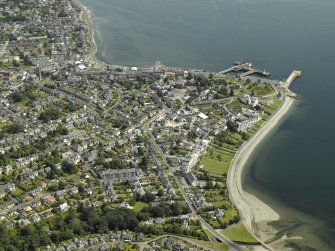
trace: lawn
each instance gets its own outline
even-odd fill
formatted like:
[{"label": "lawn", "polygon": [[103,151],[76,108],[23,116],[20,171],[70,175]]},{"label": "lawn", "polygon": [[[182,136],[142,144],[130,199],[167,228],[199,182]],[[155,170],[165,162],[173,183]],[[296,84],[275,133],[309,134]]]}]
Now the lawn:
[{"label": "lawn", "polygon": [[7,127],[13,123],[10,122],[0,122],[0,129]]},{"label": "lawn", "polygon": [[271,114],[276,110],[268,106],[263,106],[263,108],[264,112],[268,114]]},{"label": "lawn", "polygon": [[237,216],[238,216],[238,213],[236,209],[232,206],[228,209],[227,210],[223,210],[224,212],[224,216],[220,218],[220,222],[224,224],[224,223],[228,223],[227,224]]},{"label": "lawn", "polygon": [[202,245],[215,250],[216,251],[226,251],[228,250],[228,246],[227,248],[226,244],[219,242],[204,241],[202,240],[193,239],[193,241],[198,243]]},{"label": "lawn", "polygon": [[274,110],[275,110],[282,104],[283,100],[280,100],[278,99],[274,101],[273,104],[267,106],[269,107]]},{"label": "lawn", "polygon": [[214,105],[205,105],[207,106],[202,106],[200,109],[201,112],[205,114],[207,114],[207,115],[212,113],[215,117],[220,117],[222,116],[221,112],[216,108],[212,106]]},{"label": "lawn", "polygon": [[202,160],[202,164],[205,170],[211,173],[216,174],[222,175],[226,173],[227,173],[234,155],[232,152],[228,152],[229,150],[228,151],[222,148],[216,147],[211,147],[203,157]]},{"label": "lawn", "polygon": [[13,197],[17,197],[24,193],[24,191],[17,187],[15,187],[17,188],[13,191],[11,193]]},{"label": "lawn", "polygon": [[136,202],[134,206],[133,205],[133,210],[136,212],[140,212],[144,207],[148,207],[149,206],[148,203],[142,202]]},{"label": "lawn", "polygon": [[238,241],[243,242],[252,243],[254,244],[259,242],[248,232],[248,231],[243,224],[239,223],[240,224],[233,225],[224,230],[221,231],[221,233],[230,239],[234,241]]},{"label": "lawn", "polygon": [[209,155],[205,155],[202,162],[205,170],[211,173],[221,174],[221,175],[228,172],[232,158],[224,157],[223,156],[221,161],[208,156]]},{"label": "lawn", "polygon": [[216,199],[214,198],[215,201],[211,202],[212,205],[217,208],[221,208],[231,206],[231,202],[227,199],[225,199],[225,198],[221,196],[221,199]]},{"label": "lawn", "polygon": [[139,250],[139,247],[135,244],[126,244],[124,245],[122,250],[127,251],[134,251]]},{"label": "lawn", "polygon": [[237,99],[235,100],[229,104],[229,107],[237,109],[246,108],[248,108],[249,110],[250,106],[242,103]]},{"label": "lawn", "polygon": [[248,85],[247,90],[246,88],[246,93],[253,96],[265,96],[270,95],[275,93],[275,91],[271,86],[271,85],[266,83],[263,83],[254,85],[252,84]]},{"label": "lawn", "polygon": [[216,151],[224,153],[230,155],[235,155],[235,154],[238,149],[237,147],[233,147],[232,145],[225,144],[227,143],[222,144],[222,147],[219,146],[213,143],[209,145]]}]

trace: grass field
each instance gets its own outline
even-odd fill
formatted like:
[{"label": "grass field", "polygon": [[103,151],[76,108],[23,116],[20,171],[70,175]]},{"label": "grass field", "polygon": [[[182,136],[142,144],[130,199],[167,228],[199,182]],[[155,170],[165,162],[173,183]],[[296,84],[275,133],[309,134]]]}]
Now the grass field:
[{"label": "grass field", "polygon": [[236,211],[235,207],[232,206],[226,210],[223,210],[225,215],[223,216],[225,217],[220,218],[221,223],[227,223],[227,224],[237,216],[238,214],[237,209]]},{"label": "grass field", "polygon": [[13,123],[10,122],[0,122],[0,129],[4,128],[10,125],[11,124]]},{"label": "grass field", "polygon": [[232,102],[231,103],[229,106],[236,109],[246,108],[250,108],[250,106],[242,103],[237,99]]},{"label": "grass field", "polygon": [[226,229],[221,231],[221,233],[230,239],[234,241],[238,241],[250,243],[258,243],[258,242],[248,231],[242,223],[234,225]]},{"label": "grass field", "polygon": [[193,239],[193,241],[198,243],[202,245],[215,250],[216,251],[227,251],[228,249],[228,248],[224,243],[216,242],[205,241],[201,240]]},{"label": "grass field", "polygon": [[204,170],[205,170],[211,173],[222,174],[227,173],[228,169],[229,169],[230,163],[232,158],[228,158],[223,157],[221,161],[216,159],[214,159],[206,154],[203,159]]},{"label": "grass field", "polygon": [[273,104],[267,106],[269,107],[270,107],[270,108],[275,110],[276,109],[280,106],[283,101],[284,100],[280,100],[278,99],[274,101]]},{"label": "grass field", "polygon": [[136,212],[140,212],[144,207],[148,207],[148,203],[142,202],[136,202],[133,208],[134,211]]},{"label": "grass field", "polygon": [[262,84],[257,84],[255,85],[251,84],[247,86],[246,92],[247,94],[252,95],[257,97],[258,96],[265,96],[270,95],[275,93],[275,91],[271,86],[271,85],[264,83],[260,83]]},{"label": "grass field", "polygon": [[207,151],[205,155],[203,156],[202,161],[203,169],[211,173],[222,175],[228,172],[230,165],[235,153],[234,150],[227,149],[226,150],[224,146],[220,147],[216,145],[212,145]]}]

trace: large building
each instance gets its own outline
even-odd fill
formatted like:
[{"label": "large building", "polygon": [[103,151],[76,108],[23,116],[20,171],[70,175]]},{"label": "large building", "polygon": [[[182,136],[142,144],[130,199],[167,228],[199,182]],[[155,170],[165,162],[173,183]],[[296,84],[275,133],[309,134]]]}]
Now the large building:
[{"label": "large building", "polygon": [[115,181],[120,180],[120,181],[125,180],[132,180],[137,178],[141,171],[140,169],[131,168],[129,169],[124,169],[112,170],[104,171],[100,174],[102,178],[102,179]]},{"label": "large building", "polygon": [[197,163],[200,156],[202,152],[204,152],[207,148],[209,144],[209,141],[207,140],[203,140],[193,149],[194,150],[185,156],[183,168],[186,173],[190,172],[190,169]]}]

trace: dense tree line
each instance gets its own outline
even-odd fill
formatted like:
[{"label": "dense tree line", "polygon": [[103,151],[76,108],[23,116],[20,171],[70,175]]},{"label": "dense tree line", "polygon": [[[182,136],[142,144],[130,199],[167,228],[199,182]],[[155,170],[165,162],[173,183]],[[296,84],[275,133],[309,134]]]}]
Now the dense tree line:
[{"label": "dense tree line", "polygon": [[20,92],[15,92],[10,95],[9,96],[9,100],[14,103],[18,103],[21,102],[26,99],[29,99],[29,103],[30,103],[35,100],[36,100],[37,96],[35,92],[34,94],[34,89],[31,87],[26,87],[24,91]]},{"label": "dense tree line", "polygon": [[16,149],[11,149],[7,152],[4,154],[0,154],[0,166],[5,166],[11,163],[11,161],[17,159],[31,155],[42,152],[46,149],[48,148],[48,142],[46,138],[44,138],[36,140],[29,145],[22,145],[20,148]]},{"label": "dense tree line", "polygon": [[[101,209],[102,210],[80,206],[77,211],[71,211],[64,215],[58,215],[43,222],[28,225],[21,228],[8,229],[4,224],[0,224],[0,251],[4,250],[36,250],[40,247],[53,243],[58,243],[62,241],[68,240],[81,235],[99,233],[107,233],[111,230],[118,230],[129,229],[134,231],[138,228],[139,221],[135,212],[128,209],[112,209],[108,207],[105,207]],[[45,229],[49,228],[50,232]]]},{"label": "dense tree line", "polygon": [[[12,123],[12,124],[7,125],[2,128],[2,133],[15,134],[23,132],[24,128],[22,125],[16,123]],[[1,135],[0,137],[1,139]]]},{"label": "dense tree line", "polygon": [[11,15],[7,12],[6,12],[2,14],[4,15],[2,16],[4,16],[2,20],[5,22],[22,22],[27,20],[28,19],[24,16],[20,15]]},{"label": "dense tree line", "polygon": [[148,214],[152,217],[158,217],[173,216],[177,216],[182,214],[186,214],[190,212],[190,210],[186,203],[182,202],[177,202],[170,204],[163,202],[157,205],[149,207],[144,208],[142,211],[143,213],[147,213]]},{"label": "dense tree line", "polygon": [[[0,251],[5,250],[36,250],[40,247],[53,243],[57,243],[77,237],[89,234],[104,233],[111,231],[125,230],[128,229],[132,231],[156,234],[161,234],[162,228],[158,232],[155,228],[139,225],[141,221],[146,221],[150,217],[177,216],[181,214],[189,213],[189,209],[185,203],[178,202],[173,204],[163,203],[151,207],[145,208],[140,212],[136,213],[135,211],[129,209],[123,208],[112,209],[106,204],[99,209],[80,205],[77,209],[73,209],[64,214],[59,213],[55,216],[43,221],[25,226],[21,228],[16,226],[14,229],[8,229],[4,224],[0,224]],[[170,232],[177,231],[181,234],[188,234],[202,238],[200,233],[184,230],[174,224],[172,227],[167,227],[162,231]]]},{"label": "dense tree line", "polygon": [[54,109],[50,108],[48,109],[44,110],[46,111],[41,112],[38,118],[38,119],[43,121],[45,123],[49,122],[51,120],[55,120],[59,118],[60,116],[60,112]]},{"label": "dense tree line", "polygon": [[79,169],[78,169],[77,165],[76,165],[73,163],[67,161],[63,161],[62,164],[62,168],[63,172],[70,174],[75,174],[77,173]]}]

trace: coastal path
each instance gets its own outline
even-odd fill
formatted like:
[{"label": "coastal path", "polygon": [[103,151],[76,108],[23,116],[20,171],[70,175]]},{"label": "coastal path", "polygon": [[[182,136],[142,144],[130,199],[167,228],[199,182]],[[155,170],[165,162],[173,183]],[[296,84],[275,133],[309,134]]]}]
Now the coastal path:
[{"label": "coastal path", "polygon": [[[241,146],[237,153],[232,161],[227,177],[227,182],[229,193],[230,200],[232,201],[239,211],[243,222],[246,227],[256,240],[260,242],[265,249],[270,250],[274,250],[271,246],[260,239],[256,234],[255,226],[256,222],[255,218],[255,214],[260,214],[260,212],[257,212],[258,209],[253,210],[248,203],[246,196],[247,196],[242,187],[241,177],[242,175],[243,169],[248,159],[251,155],[255,147],[265,136],[272,128],[276,126],[281,117],[285,114],[292,104],[294,100],[289,96],[285,96],[285,100],[278,110],[271,116],[251,138]],[[265,221],[273,221],[275,217],[273,214],[277,214],[275,212],[271,212],[268,216],[262,216],[268,218]],[[259,215],[258,217],[263,217]]]}]

